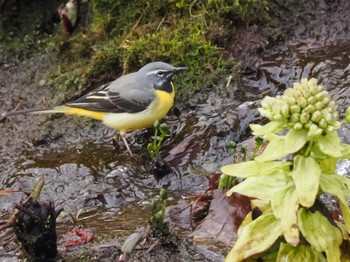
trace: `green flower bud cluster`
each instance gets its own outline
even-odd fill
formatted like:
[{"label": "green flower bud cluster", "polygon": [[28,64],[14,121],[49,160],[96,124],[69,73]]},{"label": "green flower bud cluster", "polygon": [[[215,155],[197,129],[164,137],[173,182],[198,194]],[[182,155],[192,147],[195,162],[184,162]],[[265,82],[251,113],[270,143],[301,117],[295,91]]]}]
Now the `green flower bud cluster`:
[{"label": "green flower bud cluster", "polygon": [[311,80],[304,79],[299,83],[294,83],[293,88],[287,88],[282,96],[270,97],[265,97],[261,103],[262,106],[259,110],[262,116],[266,117],[272,121],[276,121],[282,123],[283,127],[288,128],[300,129],[304,128],[309,130],[308,135],[310,137],[320,135],[324,132],[331,132],[340,127],[339,116],[335,102],[331,98],[330,94],[325,90],[322,85],[318,85],[316,78],[309,79]]}]

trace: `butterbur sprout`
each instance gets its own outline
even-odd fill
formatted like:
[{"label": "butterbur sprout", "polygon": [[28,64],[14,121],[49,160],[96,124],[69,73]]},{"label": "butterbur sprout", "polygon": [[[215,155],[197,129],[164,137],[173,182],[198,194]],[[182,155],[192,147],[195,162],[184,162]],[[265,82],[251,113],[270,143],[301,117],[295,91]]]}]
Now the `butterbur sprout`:
[{"label": "butterbur sprout", "polygon": [[[245,261],[249,258],[256,257],[268,250],[263,256],[275,257],[280,261],[318,261],[341,261],[342,253],[342,244],[350,232],[350,210],[347,197],[350,180],[344,176],[338,175],[336,168],[338,159],[350,159],[350,145],[342,143],[336,131],[344,121],[350,123],[350,107],[346,110],[345,119],[340,122],[336,104],[331,98],[330,94],[314,79],[309,80],[304,79],[299,83],[295,83],[292,88],[286,89],[283,95],[274,97],[265,97],[262,101],[259,113],[270,120],[264,125],[250,124],[254,135],[263,138],[268,143],[261,153],[248,161],[224,166],[221,170],[225,176],[237,177],[244,179],[226,192],[228,196],[237,193],[250,197],[262,212],[259,217],[252,221],[250,213],[238,229],[238,237],[231,251],[226,257],[226,261],[237,262]],[[337,199],[342,216],[342,221],[333,222],[323,211],[324,207],[319,204],[320,195],[326,192],[333,195]]]},{"label": "butterbur sprout", "polygon": [[282,96],[272,97],[265,97],[261,103],[262,107],[259,110],[262,116],[266,117],[272,121],[279,122],[283,128],[292,129],[308,129],[308,137],[318,136],[325,132],[331,132],[340,127],[339,116],[337,110],[337,106],[331,97],[328,91],[324,90],[323,85],[317,85],[317,80],[313,78],[309,80],[304,79],[299,83],[294,83],[293,88],[287,88]]}]

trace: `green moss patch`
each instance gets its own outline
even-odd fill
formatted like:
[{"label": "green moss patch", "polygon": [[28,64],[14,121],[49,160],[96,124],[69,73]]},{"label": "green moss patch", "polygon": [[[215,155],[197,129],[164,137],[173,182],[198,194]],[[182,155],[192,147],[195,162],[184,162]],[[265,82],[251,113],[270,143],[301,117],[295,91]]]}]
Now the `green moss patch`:
[{"label": "green moss patch", "polygon": [[[235,26],[268,20],[268,0],[237,0],[233,1],[223,0],[199,1],[175,0],[164,1],[160,0],[151,1],[145,0],[134,1],[104,0],[80,1],[79,24],[73,35],[69,37],[55,20],[56,9],[59,3],[52,3],[48,6],[43,5],[45,13],[40,7],[42,1],[31,1],[33,8],[28,10],[33,16],[25,17],[27,22],[29,18],[38,19],[51,25],[50,36],[39,41],[53,52],[58,51],[57,68],[48,74],[49,82],[61,95],[54,100],[63,100],[80,90],[95,87],[105,81],[113,79],[124,73],[135,71],[145,64],[154,61],[164,61],[177,66],[186,66],[190,69],[176,80],[179,95],[185,93],[198,91],[202,87],[214,82],[223,75],[234,73],[238,63],[225,50],[225,46],[234,37]],[[8,20],[14,16],[13,10],[23,1],[7,0],[13,4],[7,4],[7,18],[2,20],[2,29],[0,37],[6,37],[5,24],[16,22]],[[36,23],[36,27],[31,28],[33,33],[37,27],[37,34],[43,34],[44,30],[41,23]],[[24,33],[19,30],[12,30],[17,37]],[[11,44],[18,45],[13,37]],[[50,14],[43,17],[36,14]],[[22,8],[19,13],[25,13]],[[22,23],[21,18],[17,18]]]}]

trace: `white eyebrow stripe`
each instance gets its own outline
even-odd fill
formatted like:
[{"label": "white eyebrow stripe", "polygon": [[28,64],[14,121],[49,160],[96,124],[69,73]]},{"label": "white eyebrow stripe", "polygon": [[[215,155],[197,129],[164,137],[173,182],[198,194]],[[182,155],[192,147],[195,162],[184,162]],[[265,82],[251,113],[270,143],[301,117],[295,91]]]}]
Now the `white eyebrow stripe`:
[{"label": "white eyebrow stripe", "polygon": [[154,70],[147,73],[146,75],[156,74],[158,72],[166,72],[166,70],[157,69],[159,70]]}]

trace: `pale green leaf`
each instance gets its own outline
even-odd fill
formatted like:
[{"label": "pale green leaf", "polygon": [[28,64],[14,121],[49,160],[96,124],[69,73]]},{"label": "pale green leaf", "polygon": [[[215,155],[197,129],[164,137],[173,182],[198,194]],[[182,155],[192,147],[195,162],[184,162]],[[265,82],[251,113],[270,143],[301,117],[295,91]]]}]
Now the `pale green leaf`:
[{"label": "pale green leaf", "polygon": [[[276,262],[277,260],[279,243],[276,243],[279,241],[277,240],[271,247],[271,248],[264,252],[260,254],[256,255],[251,258],[245,259],[244,262],[255,262],[259,261],[268,262]],[[260,258],[257,260],[258,256]]]},{"label": "pale green leaf", "polygon": [[273,197],[273,193],[279,190],[287,185],[291,180],[290,176],[288,176],[286,171],[280,171],[267,176],[258,176],[250,177],[244,180],[244,181],[233,187],[227,192],[228,197],[234,192],[235,192],[254,198],[265,200],[269,200]]},{"label": "pale green leaf", "polygon": [[318,161],[321,169],[323,173],[328,174],[333,174],[335,172],[338,161],[339,163],[339,158],[328,157],[324,159],[321,159]]},{"label": "pale green leaf", "polygon": [[350,210],[344,193],[344,189],[346,189],[346,187],[344,183],[344,180],[350,180],[348,179],[343,177],[335,174],[334,175],[326,174],[322,174],[320,178],[320,185],[323,191],[327,192],[337,197],[339,201],[339,205],[341,209],[344,223],[348,232],[350,233]]},{"label": "pale green leaf", "polygon": [[263,213],[267,212],[271,212],[272,211],[271,202],[270,200],[264,200],[256,198],[252,198],[254,199],[251,199],[251,205],[252,209],[256,207]]},{"label": "pale green leaf", "polygon": [[320,166],[317,162],[313,157],[305,157],[301,155],[297,155],[294,160],[293,170],[291,174],[295,183],[300,204],[306,207],[310,207],[314,204],[319,188],[319,183],[321,172]]},{"label": "pale green leaf", "polygon": [[341,180],[344,184],[345,185],[344,189],[346,192],[349,188],[350,190],[350,179],[346,177],[339,175],[340,178],[337,179],[341,179]]},{"label": "pale green leaf", "polygon": [[299,231],[297,225],[297,212],[299,205],[298,195],[294,183],[289,183],[288,185],[280,190],[274,194],[271,200],[271,204],[275,217],[281,219],[281,227],[286,241],[290,244],[294,246],[298,245],[300,240],[299,237]]},{"label": "pale green leaf", "polygon": [[283,161],[275,162],[265,162],[249,161],[225,166],[221,168],[222,173],[236,177],[240,177],[245,178],[253,176],[263,176],[268,175],[275,171],[278,169],[288,170],[291,163],[289,162],[281,162]]},{"label": "pale green leaf", "polygon": [[287,134],[285,137],[285,141],[286,151],[290,154],[297,152],[299,150],[306,144],[307,140],[307,136],[308,130],[306,129],[291,129]]},{"label": "pale green leaf", "polygon": [[312,146],[311,150],[310,155],[311,156],[318,160],[330,158],[328,157],[330,156],[324,153],[320,150],[319,145],[318,143],[313,143]]},{"label": "pale green leaf", "polygon": [[342,148],[341,150],[342,156],[342,158],[349,159],[350,159],[350,145],[346,144],[341,144]]},{"label": "pale green leaf", "polygon": [[345,225],[342,221],[333,220],[336,225],[341,232],[344,240],[349,241],[348,231]]},{"label": "pale green leaf", "polygon": [[241,223],[237,231],[238,236],[239,235],[241,231],[242,229],[243,231],[243,228],[247,226],[253,221],[252,218],[252,211],[251,211],[248,213],[247,214]]},{"label": "pale green leaf", "polygon": [[264,136],[279,132],[282,128],[282,124],[280,122],[274,121],[272,121],[264,125],[251,124],[250,127],[252,130],[254,135],[257,136],[263,137]]},{"label": "pale green leaf", "polygon": [[300,245],[296,247],[294,247],[290,245],[285,243],[281,243],[277,259],[276,261],[281,262],[292,262],[296,261],[301,262],[326,262],[326,260],[322,253],[316,251],[310,246],[304,245]]},{"label": "pale green leaf", "polygon": [[256,157],[255,158],[256,161],[271,161],[279,159],[287,155],[289,153],[286,151],[285,142],[285,137],[283,136],[274,135],[270,135],[268,139],[270,141],[268,145],[266,147],[262,154]]},{"label": "pale green leaf", "polygon": [[277,239],[282,233],[280,225],[280,220],[277,220],[272,213],[267,213],[260,216],[249,224],[244,227],[240,232],[237,240],[232,249],[226,257],[225,261],[230,262],[237,262],[256,254],[260,253],[268,249]]},{"label": "pale green leaf", "polygon": [[332,262],[340,262],[340,246],[343,240],[341,232],[338,228],[332,225],[328,220],[322,213],[318,211],[312,212],[304,208],[300,208],[298,212],[298,226],[301,232],[305,238],[316,251],[321,252],[326,252],[327,257],[327,261]]},{"label": "pale green leaf", "polygon": [[318,144],[319,148],[323,153],[335,158],[337,158],[341,157],[342,153],[341,151],[343,148],[341,145],[338,135],[336,131],[330,133],[328,133],[324,136],[317,136],[317,139],[314,141]]}]

